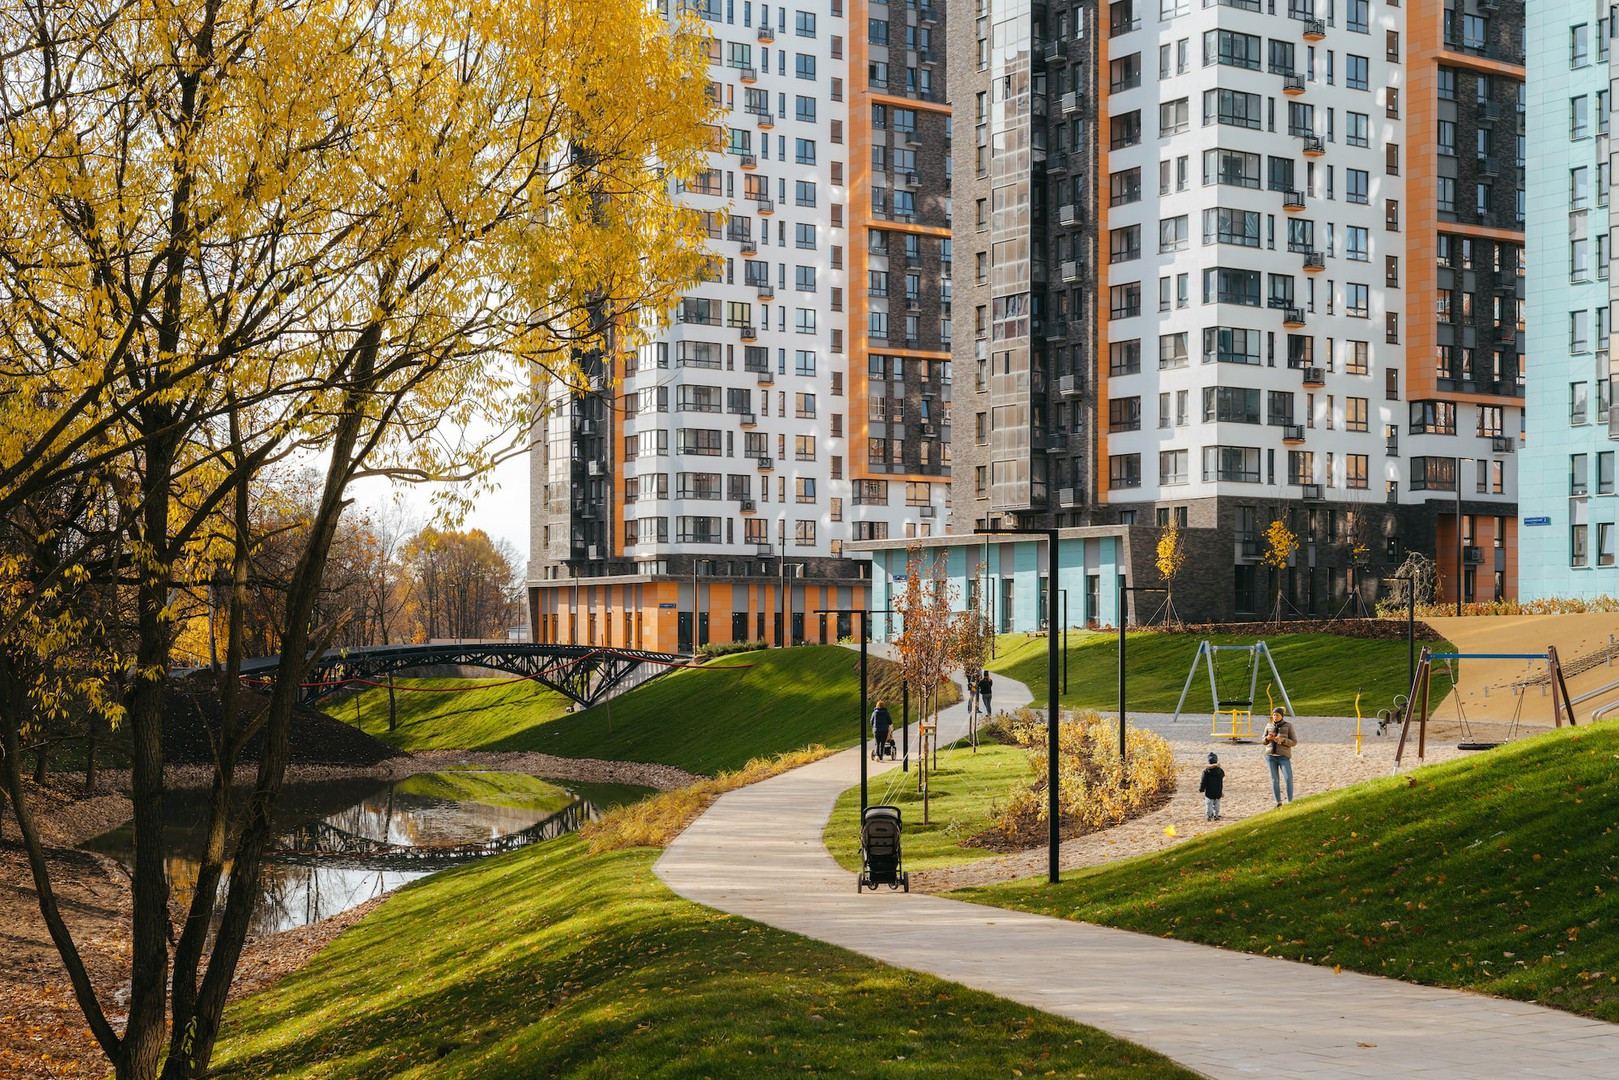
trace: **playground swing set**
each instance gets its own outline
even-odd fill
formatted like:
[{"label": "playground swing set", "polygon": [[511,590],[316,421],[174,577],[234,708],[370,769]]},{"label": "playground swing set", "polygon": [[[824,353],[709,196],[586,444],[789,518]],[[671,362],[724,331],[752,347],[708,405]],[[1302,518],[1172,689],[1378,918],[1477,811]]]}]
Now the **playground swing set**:
[{"label": "playground swing set", "polygon": [[[1420,655],[1410,691],[1404,703],[1396,702],[1401,731],[1395,755],[1395,766],[1400,765],[1413,719],[1418,723],[1417,760],[1424,761],[1427,723],[1433,716],[1430,706],[1431,679],[1434,661],[1444,662],[1452,677],[1452,696],[1456,701],[1456,711],[1463,735],[1458,748],[1464,750],[1482,750],[1499,746],[1500,742],[1475,739],[1466,716],[1460,693],[1455,690],[1458,667],[1450,666],[1460,660],[1514,660],[1545,663],[1547,679],[1551,693],[1552,718],[1556,727],[1561,728],[1565,711],[1570,726],[1576,726],[1575,713],[1555,646],[1549,646],[1544,653],[1434,653],[1425,645]],[[1507,738],[1510,740],[1516,733],[1529,683],[1527,679],[1510,684],[1518,696]]]},{"label": "playground swing set", "polygon": [[[1289,716],[1296,715],[1271,653],[1263,639],[1249,645],[1216,645],[1207,639],[1199,643],[1175,710],[1174,719],[1178,721],[1201,663],[1207,672],[1212,701],[1210,737],[1237,740],[1254,739],[1252,710],[1256,698],[1262,663],[1266,666]],[[1242,670],[1246,684],[1246,694],[1241,681],[1232,686],[1230,663],[1221,664],[1220,653],[1247,655]],[[1227,678],[1222,682],[1221,667],[1227,668]],[[1266,692],[1269,699],[1270,687],[1267,683]]]}]

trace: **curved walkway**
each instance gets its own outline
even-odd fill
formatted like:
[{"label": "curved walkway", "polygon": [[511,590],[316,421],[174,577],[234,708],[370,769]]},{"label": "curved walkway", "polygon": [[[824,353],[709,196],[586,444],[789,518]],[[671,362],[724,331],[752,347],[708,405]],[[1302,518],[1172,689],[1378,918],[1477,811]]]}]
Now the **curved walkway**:
[{"label": "curved walkway", "polygon": [[[1188,1067],[1214,1077],[1503,1077],[1612,1078],[1619,1058],[1619,1027],[1519,1002],[1420,986],[1106,928],[911,893],[855,894],[854,876],[834,864],[820,837],[838,795],[858,780],[858,748],[723,796],[669,847],[654,869],[675,892],[696,902],[859,952],[895,966],[920,970],[1096,1027],[1160,1052]],[[1029,698],[1026,688],[997,676],[996,707],[1013,707]],[[947,740],[965,727],[966,707],[958,704],[941,716],[941,736]],[[894,766],[871,763],[874,776]]]}]

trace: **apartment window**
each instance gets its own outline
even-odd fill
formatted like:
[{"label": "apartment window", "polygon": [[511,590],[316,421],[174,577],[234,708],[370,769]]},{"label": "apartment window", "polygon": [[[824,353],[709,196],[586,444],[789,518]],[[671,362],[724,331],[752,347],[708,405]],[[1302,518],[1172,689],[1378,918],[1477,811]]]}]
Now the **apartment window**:
[{"label": "apartment window", "polygon": [[1346,169],[1345,193],[1346,201],[1350,203],[1364,205],[1369,203],[1369,172],[1365,170],[1353,169]]},{"label": "apartment window", "polygon": [[1215,123],[1259,130],[1263,122],[1263,103],[1260,95],[1225,89],[1205,90],[1203,101],[1203,122],[1206,126]]},{"label": "apartment window", "polygon": [[1187,249],[1188,244],[1188,219],[1185,214],[1174,217],[1162,219],[1160,223],[1160,254]]},{"label": "apartment window", "polygon": [[1365,341],[1351,341],[1346,342],[1345,370],[1347,374],[1360,375],[1369,375],[1369,343]]},{"label": "apartment window", "polygon": [[1261,405],[1260,390],[1250,388],[1222,387],[1205,387],[1202,392],[1202,420],[1206,423],[1218,422],[1231,423],[1258,424],[1262,423],[1260,409]]},{"label": "apartment window", "polygon": [[812,334],[816,333],[817,314],[815,309],[797,308],[795,312],[795,331],[800,334]]},{"label": "apartment window", "polygon": [[1345,258],[1352,261],[1369,262],[1369,233],[1367,228],[1362,226],[1350,226],[1345,229],[1345,243],[1344,248]]},{"label": "apartment window", "polygon": [[1584,67],[1590,62],[1590,31],[1589,24],[1581,24],[1570,27],[1570,62],[1572,67]]},{"label": "apartment window", "polygon": [[1260,212],[1220,208],[1211,208],[1204,211],[1203,224],[1203,243],[1207,245],[1216,243],[1255,248],[1260,247]]},{"label": "apartment window", "polygon": [[1570,119],[1570,139],[1580,139],[1590,136],[1590,110],[1589,99],[1585,94],[1570,99],[1569,113]]},{"label": "apartment window", "polygon": [[1369,115],[1353,112],[1347,112],[1346,117],[1346,125],[1345,136],[1347,145],[1355,147],[1369,147]]},{"label": "apartment window", "polygon": [[1588,463],[1589,459],[1586,453],[1570,455],[1570,482],[1569,491],[1571,496],[1580,496],[1588,494],[1589,490]]},{"label": "apartment window", "polygon": [[795,26],[797,37],[814,38],[816,34],[816,15],[811,12],[798,11],[795,15]]},{"label": "apartment window", "polygon": [[1188,346],[1188,334],[1184,332],[1162,335],[1159,339],[1159,369],[1181,368],[1187,366],[1189,361]]},{"label": "apartment window", "polygon": [[1358,90],[1369,90],[1369,61],[1368,57],[1346,54],[1345,83],[1349,89]]},{"label": "apartment window", "polygon": [[795,267],[795,287],[797,291],[810,292],[816,292],[816,267],[799,265]]},{"label": "apartment window", "polygon": [[1218,267],[1203,271],[1203,304],[1217,303],[1259,307],[1261,303],[1260,272],[1256,270]]},{"label": "apartment window", "polygon": [[1138,202],[1141,197],[1141,170],[1136,167],[1111,174],[1109,179],[1110,195],[1110,205],[1117,206]]},{"label": "apartment window", "polygon": [[817,366],[815,350],[795,350],[795,374],[802,376],[815,376]]},{"label": "apartment window", "polygon": [[1110,317],[1116,319],[1138,316],[1140,312],[1141,300],[1140,282],[1132,282],[1110,287]]},{"label": "apartment window", "polygon": [[816,151],[814,139],[797,138],[795,142],[795,159],[797,164],[814,164],[816,160]]},{"label": "apartment window", "polygon": [[1227,30],[1210,30],[1203,35],[1203,66],[1217,64],[1259,71],[1261,65],[1262,47],[1261,37]]},{"label": "apartment window", "polygon": [[1454,402],[1431,400],[1418,400],[1409,403],[1410,419],[1410,434],[1456,435],[1457,431],[1456,414],[1456,406]]},{"label": "apartment window", "polygon": [[799,223],[794,226],[795,232],[795,244],[797,248],[802,249],[814,250],[817,246],[816,228],[814,224]]},{"label": "apartment window", "polygon": [[1585,382],[1570,383],[1569,402],[1569,422],[1574,425],[1582,425],[1588,422],[1588,409],[1589,385]]},{"label": "apartment window", "polygon": [[1114,489],[1139,488],[1141,483],[1140,454],[1110,455],[1109,462],[1109,486]]},{"label": "apartment window", "polygon": [[1235,327],[1210,327],[1203,330],[1203,363],[1231,363],[1258,366],[1262,363],[1263,334],[1259,331]]},{"label": "apartment window", "polygon": [[1111,342],[1109,348],[1109,374],[1115,376],[1139,373],[1140,369],[1140,340],[1136,339],[1131,341]]},{"label": "apartment window", "polygon": [[1369,33],[1369,22],[1370,0],[1348,0],[1345,13],[1347,29],[1357,33]]},{"label": "apartment window", "polygon": [[1185,97],[1160,104],[1160,136],[1166,136],[1185,132],[1189,127],[1189,99]]},{"label": "apartment window", "polygon": [[1160,471],[1159,482],[1160,486],[1180,486],[1188,483],[1189,450],[1181,450],[1160,451]]},{"label": "apartment window", "polygon": [[1260,188],[1262,169],[1260,154],[1221,149],[1212,149],[1204,152],[1203,163],[1203,182],[1206,186],[1215,184],[1255,189]]},{"label": "apartment window", "polygon": [[1141,123],[1140,110],[1114,116],[1110,118],[1110,149],[1117,150],[1136,145],[1141,142]]},{"label": "apartment window", "polygon": [[1369,402],[1367,398],[1357,397],[1347,397],[1345,401],[1345,429],[1352,432],[1365,432],[1369,430],[1368,410]]},{"label": "apartment window", "polygon": [[1369,455],[1351,453],[1345,455],[1344,471],[1347,488],[1362,490],[1369,488]]},{"label": "apartment window", "polygon": [[1203,447],[1203,481],[1208,482],[1226,482],[1261,483],[1260,450],[1255,447],[1223,446]]}]

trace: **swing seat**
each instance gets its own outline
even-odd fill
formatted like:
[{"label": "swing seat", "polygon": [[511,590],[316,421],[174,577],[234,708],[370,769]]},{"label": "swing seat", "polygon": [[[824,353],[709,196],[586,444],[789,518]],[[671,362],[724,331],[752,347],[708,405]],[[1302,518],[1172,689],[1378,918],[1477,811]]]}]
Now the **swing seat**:
[{"label": "swing seat", "polygon": [[1222,700],[1217,702],[1218,708],[1223,711],[1233,709],[1239,709],[1246,710],[1251,709],[1252,703],[1250,700]]},{"label": "swing seat", "polygon": [[[1254,734],[1252,727],[1252,713],[1245,708],[1239,707],[1222,711],[1218,711],[1213,714],[1210,737],[1237,740],[1251,739]],[[1221,730],[1221,719],[1223,715],[1229,716],[1229,726],[1227,730]],[[1238,704],[1245,707],[1248,703],[1233,703],[1221,702],[1222,707],[1228,704]]]},{"label": "swing seat", "polygon": [[1458,743],[1457,749],[1464,751],[1477,751],[1493,749],[1499,747],[1503,743],[1495,742],[1466,741]]}]

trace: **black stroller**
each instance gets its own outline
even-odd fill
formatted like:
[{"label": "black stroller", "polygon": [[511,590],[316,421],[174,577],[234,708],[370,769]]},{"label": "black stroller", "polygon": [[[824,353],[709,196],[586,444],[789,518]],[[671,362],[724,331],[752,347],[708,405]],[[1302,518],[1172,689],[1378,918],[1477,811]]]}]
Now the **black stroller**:
[{"label": "black stroller", "polygon": [[857,879],[857,893],[863,888],[874,890],[883,884],[909,892],[908,874],[901,869],[901,814],[898,807],[882,805],[867,807],[863,814],[861,833],[862,870]]}]

